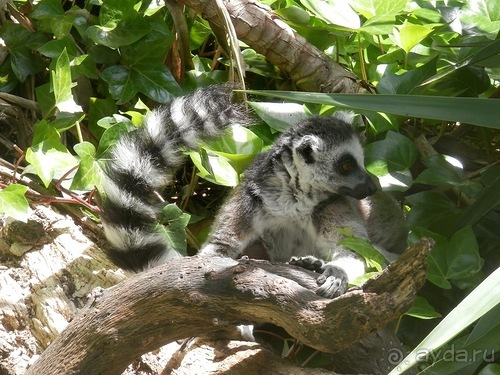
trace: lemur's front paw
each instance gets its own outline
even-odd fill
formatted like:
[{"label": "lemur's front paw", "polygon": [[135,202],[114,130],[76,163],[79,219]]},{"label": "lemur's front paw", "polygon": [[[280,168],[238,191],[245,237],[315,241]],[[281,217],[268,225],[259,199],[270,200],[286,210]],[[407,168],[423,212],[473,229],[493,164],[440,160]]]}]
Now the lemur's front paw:
[{"label": "lemur's front paw", "polygon": [[317,282],[320,287],[316,292],[320,296],[331,299],[339,296],[345,293],[348,287],[348,276],[346,272],[341,268],[331,264],[325,264],[322,268],[322,274],[317,278]]},{"label": "lemur's front paw", "polygon": [[343,269],[332,264],[326,263],[324,261],[313,256],[305,256],[303,257],[292,257],[289,263],[306,269],[321,273],[316,280],[318,285],[320,286],[316,292],[320,296],[331,299],[339,296],[345,293],[348,287],[348,277],[346,273]]}]

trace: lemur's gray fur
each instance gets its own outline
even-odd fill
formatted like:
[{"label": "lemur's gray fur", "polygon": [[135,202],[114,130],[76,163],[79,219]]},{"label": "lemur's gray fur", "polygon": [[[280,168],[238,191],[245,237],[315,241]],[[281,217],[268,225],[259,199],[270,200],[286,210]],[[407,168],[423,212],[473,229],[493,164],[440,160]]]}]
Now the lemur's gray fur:
[{"label": "lemur's gray fur", "polygon": [[[362,146],[354,127],[346,120],[348,116],[341,115],[336,117],[310,117],[284,132],[269,150],[259,155],[247,169],[242,183],[236,188],[217,216],[211,235],[200,251],[201,256],[226,256],[236,258],[244,255],[295,264],[320,272],[318,294],[330,298],[345,292],[349,279],[363,274],[364,265],[354,254],[336,243],[343,237],[333,227],[350,227],[355,235],[372,240],[381,251],[400,252],[405,243],[402,215],[390,198],[380,193],[370,197],[378,190],[364,168],[364,156]],[[162,235],[154,230],[162,202],[158,195],[171,181],[173,171],[182,164],[182,148],[196,148],[200,137],[212,137],[222,134],[224,128],[234,123],[250,122],[240,106],[231,103],[231,86],[212,86],[179,98],[151,112],[138,130],[123,137],[112,150],[110,159],[106,166],[105,193],[103,204],[103,223],[106,235],[113,248],[109,256],[122,268],[138,271],[167,261],[174,253],[168,250]],[[391,232],[399,235],[379,235],[386,220],[391,221]]]}]

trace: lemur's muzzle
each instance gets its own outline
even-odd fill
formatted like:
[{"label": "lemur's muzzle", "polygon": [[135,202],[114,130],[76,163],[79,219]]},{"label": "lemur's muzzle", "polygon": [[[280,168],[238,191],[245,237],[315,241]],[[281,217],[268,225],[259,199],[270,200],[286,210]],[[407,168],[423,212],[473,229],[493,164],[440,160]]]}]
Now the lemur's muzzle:
[{"label": "lemur's muzzle", "polygon": [[352,187],[343,186],[339,189],[341,194],[352,197],[358,199],[362,199],[372,195],[377,191],[377,187],[370,176],[365,172],[360,172],[363,174],[360,176],[359,182]]}]

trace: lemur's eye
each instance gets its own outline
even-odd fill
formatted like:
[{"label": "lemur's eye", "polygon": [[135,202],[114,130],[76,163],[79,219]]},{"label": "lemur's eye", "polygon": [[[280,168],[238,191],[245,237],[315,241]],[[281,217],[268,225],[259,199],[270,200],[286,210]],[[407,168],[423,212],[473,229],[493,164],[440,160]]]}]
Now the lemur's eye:
[{"label": "lemur's eye", "polygon": [[346,173],[348,173],[352,168],[352,163],[349,161],[345,162],[343,162],[340,166],[341,172]]},{"label": "lemur's eye", "polygon": [[337,165],[339,173],[345,175],[351,172],[356,166],[356,164],[353,158],[348,156],[344,156],[346,157],[341,158],[338,163]]}]

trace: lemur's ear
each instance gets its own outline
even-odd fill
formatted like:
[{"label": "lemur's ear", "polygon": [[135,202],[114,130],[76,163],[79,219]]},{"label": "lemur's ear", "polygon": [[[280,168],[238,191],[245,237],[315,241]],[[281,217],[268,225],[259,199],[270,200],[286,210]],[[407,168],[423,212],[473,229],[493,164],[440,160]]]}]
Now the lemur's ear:
[{"label": "lemur's ear", "polygon": [[301,156],[305,162],[305,163],[310,164],[314,163],[316,160],[316,156],[321,142],[316,136],[310,135],[306,135],[300,139],[295,148],[297,155]]}]

